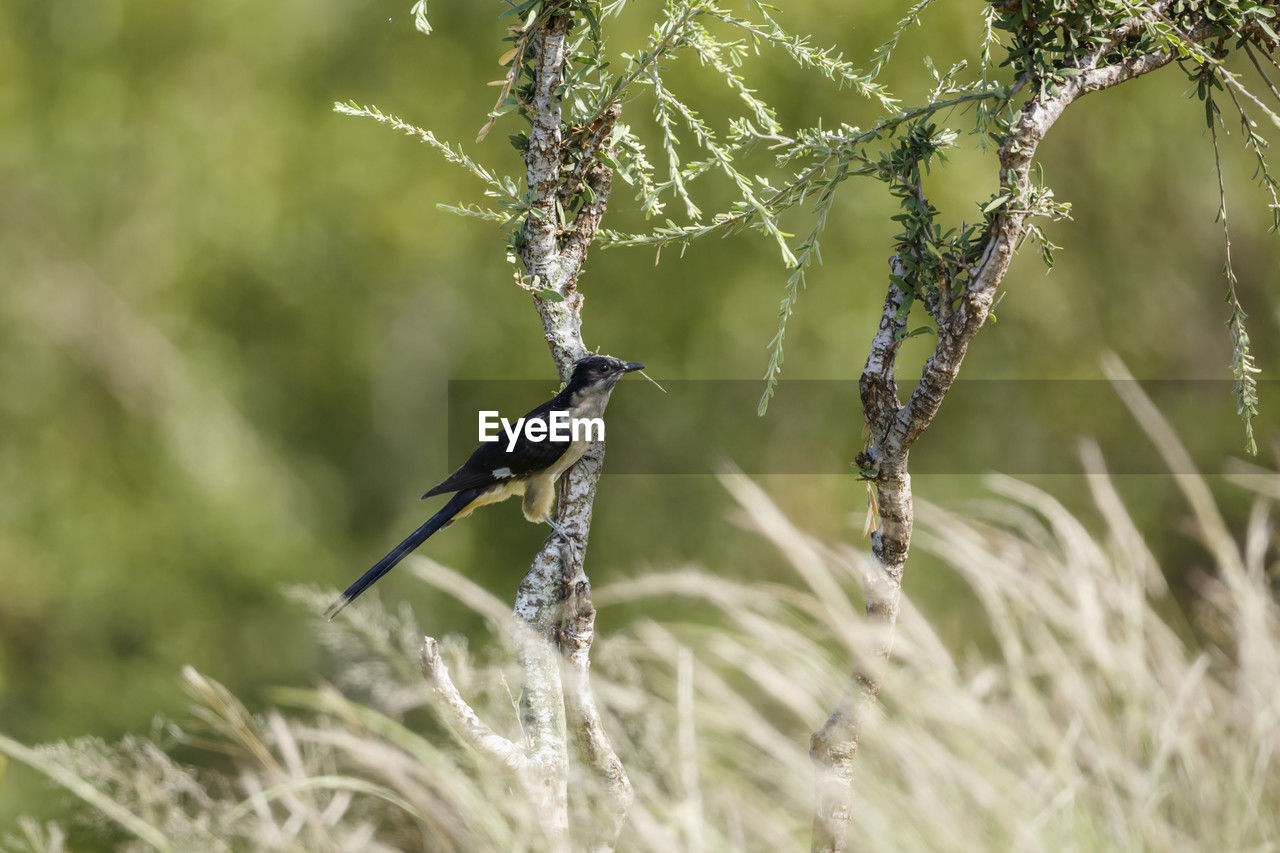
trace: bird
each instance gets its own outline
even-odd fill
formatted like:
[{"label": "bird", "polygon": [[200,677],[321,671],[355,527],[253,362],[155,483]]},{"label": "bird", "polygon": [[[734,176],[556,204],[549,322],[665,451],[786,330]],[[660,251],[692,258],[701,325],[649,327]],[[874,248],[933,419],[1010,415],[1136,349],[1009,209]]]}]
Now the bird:
[{"label": "bird", "polygon": [[[559,393],[517,421],[516,434],[481,443],[462,466],[423,495],[423,499],[452,492],[456,493],[441,509],[368,570],[328,607],[324,615],[330,620],[436,532],[480,507],[522,494],[522,513],[529,522],[546,523],[567,542],[573,538],[552,519],[556,480],[583,456],[590,442],[589,429],[554,430],[555,423],[600,422],[615,385],[625,374],[644,369],[643,364],[601,355],[590,355],[575,362],[569,382]],[[540,434],[546,438],[531,437],[530,424],[535,435]]]}]

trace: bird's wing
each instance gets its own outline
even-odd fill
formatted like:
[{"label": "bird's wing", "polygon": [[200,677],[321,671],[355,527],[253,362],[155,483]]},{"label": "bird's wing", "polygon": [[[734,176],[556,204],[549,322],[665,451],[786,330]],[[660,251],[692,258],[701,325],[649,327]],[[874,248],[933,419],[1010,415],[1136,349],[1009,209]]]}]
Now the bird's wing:
[{"label": "bird's wing", "polygon": [[[520,430],[514,448],[508,450],[509,441],[504,433],[499,434],[498,441],[482,443],[464,464],[447,478],[424,494],[424,498],[444,493],[475,488],[483,488],[500,482],[523,478],[533,473],[551,466],[566,452],[572,441],[554,441],[549,438],[542,441],[530,441],[524,428]],[[550,436],[550,415],[553,410],[552,402],[547,402],[525,416],[525,422],[540,420],[548,424],[547,436]]]}]

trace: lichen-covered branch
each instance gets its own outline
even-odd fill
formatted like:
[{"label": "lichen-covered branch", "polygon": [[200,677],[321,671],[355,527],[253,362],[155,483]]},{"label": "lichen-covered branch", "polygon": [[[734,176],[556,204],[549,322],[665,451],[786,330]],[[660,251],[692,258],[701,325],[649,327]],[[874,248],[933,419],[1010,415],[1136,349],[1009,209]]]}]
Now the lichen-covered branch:
[{"label": "lichen-covered branch", "polygon": [[906,295],[895,279],[904,278],[905,269],[900,258],[894,257],[890,262],[892,277],[886,296],[879,325],[873,339],[860,380],[860,394],[866,418],[873,431],[884,432],[901,407],[894,374],[897,353],[901,343],[901,334],[906,328],[906,318],[900,315]]},{"label": "lichen-covered branch", "polygon": [[[892,650],[893,631],[899,609],[903,571],[910,546],[913,518],[911,486],[907,468],[909,449],[933,421],[958,373],[970,342],[985,323],[1034,207],[1026,202],[1032,190],[1031,169],[1039,145],[1067,108],[1080,97],[1124,82],[1163,67],[1175,59],[1174,49],[1157,50],[1103,63],[1116,44],[1162,17],[1166,3],[1155,3],[1142,14],[1121,22],[1060,85],[1038,87],[1025,103],[999,148],[999,182],[1009,200],[990,223],[987,236],[954,311],[937,312],[937,342],[907,403],[899,404],[895,374],[896,354],[905,323],[902,308],[906,295],[895,279],[890,281],[882,315],[859,383],[870,440],[857,462],[864,476],[874,483],[880,524],[871,539],[877,574],[866,583],[866,610],[876,638],[854,664],[853,675],[833,714],[810,741],[817,785],[812,847],[816,851],[845,851],[848,826],[853,814],[853,763],[866,714],[879,695],[883,674]],[[896,280],[905,278],[904,259],[895,256],[890,262]],[[1191,32],[1191,39],[1200,40],[1212,32],[1209,22]]]},{"label": "lichen-covered branch", "polygon": [[[589,653],[594,634],[594,618],[584,566],[594,496],[604,456],[604,444],[596,442],[561,480],[556,520],[574,539],[570,543],[549,535],[517,588],[511,641],[523,673],[520,706],[523,740],[517,744],[493,732],[465,702],[451,681],[433,640],[428,638],[422,650],[422,667],[447,721],[474,748],[515,771],[535,807],[552,850],[569,847],[567,713],[590,766],[600,775],[613,818],[592,846],[611,850],[630,806],[630,782],[603,729],[589,685]],[[572,4],[553,0],[513,32],[518,47],[509,54],[511,66],[499,106],[518,95],[522,114],[529,120],[528,142],[522,146],[528,192],[517,198],[511,183],[488,179],[490,187],[501,187],[507,208],[523,218],[511,244],[523,270],[517,280],[532,296],[559,377],[567,382],[575,363],[588,354],[581,332],[582,295],[578,290],[579,276],[606,209],[612,185],[611,157],[604,156],[622,108],[616,102],[602,107],[585,128],[568,128],[562,109],[567,54],[581,55],[582,44],[567,38],[574,25]],[[484,179],[489,174],[447,147],[446,151]],[[480,135],[482,139],[498,114],[496,110]]]},{"label": "lichen-covered branch", "polygon": [[467,703],[451,680],[447,667],[440,654],[437,642],[434,638],[426,637],[420,653],[420,665],[422,673],[437,699],[436,706],[456,733],[474,749],[494,762],[505,766],[517,772],[523,764],[524,754],[520,746],[492,730]]},{"label": "lichen-covered branch", "polygon": [[575,736],[587,763],[595,773],[609,804],[610,823],[608,827],[600,827],[588,846],[592,850],[611,850],[625,822],[634,797],[634,792],[624,767],[613,749],[594,699],[589,680],[590,652],[593,643],[596,611],[591,598],[590,583],[585,574],[573,582],[569,596],[566,616],[560,631],[560,646],[565,658],[565,686],[566,704]]},{"label": "lichen-covered branch", "polygon": [[[594,497],[604,455],[604,442],[597,442],[562,479],[557,511],[557,523],[574,537],[572,544],[550,535],[536,555],[517,592],[514,613],[520,626],[515,637],[516,653],[525,675],[520,702],[529,756],[539,765],[541,789],[538,802],[554,813],[554,820],[568,828],[566,709],[576,734],[589,727],[596,735],[583,743],[589,764],[602,776],[604,787],[615,799],[615,822],[604,846],[610,848],[624,820],[630,800],[616,798],[618,779],[629,793],[625,771],[603,732],[590,691],[587,663],[593,632],[562,634],[560,630],[572,592],[587,583],[584,564]],[[518,239],[519,255],[559,376],[567,381],[574,363],[589,353],[581,336],[582,297],[577,280],[608,204],[613,173],[597,156],[608,143],[621,108],[611,105],[584,134],[566,139],[560,104],[568,14],[550,14],[542,30],[532,37],[534,81],[526,107],[532,125],[524,155],[531,210]],[[579,192],[582,202],[570,222],[559,220]],[[568,704],[562,679],[561,652],[569,659]],[[573,146],[578,165],[568,170],[566,146]],[[560,648],[565,635],[574,641]]]}]

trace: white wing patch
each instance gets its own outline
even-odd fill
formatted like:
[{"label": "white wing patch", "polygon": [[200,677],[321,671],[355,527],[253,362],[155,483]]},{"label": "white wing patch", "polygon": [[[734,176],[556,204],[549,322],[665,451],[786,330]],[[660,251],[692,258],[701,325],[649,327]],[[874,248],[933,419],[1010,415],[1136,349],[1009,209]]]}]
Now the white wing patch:
[{"label": "white wing patch", "polygon": [[492,474],[495,478],[502,479],[513,477],[513,471],[508,467],[502,467],[493,470]]}]

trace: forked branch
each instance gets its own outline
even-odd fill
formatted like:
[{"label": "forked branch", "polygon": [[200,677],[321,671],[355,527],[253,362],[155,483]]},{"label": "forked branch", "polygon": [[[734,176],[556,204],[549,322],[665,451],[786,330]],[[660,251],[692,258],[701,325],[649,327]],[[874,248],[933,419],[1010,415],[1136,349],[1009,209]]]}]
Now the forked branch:
[{"label": "forked branch", "polygon": [[[569,844],[567,715],[590,766],[600,777],[612,817],[609,827],[591,834],[594,849],[612,849],[631,802],[630,784],[604,730],[589,685],[589,655],[595,622],[584,565],[593,503],[604,454],[604,442],[596,442],[561,481],[557,512],[557,523],[574,537],[571,545],[552,535],[545,541],[518,588],[514,609],[513,645],[524,676],[520,700],[524,744],[517,745],[497,735],[484,724],[453,687],[430,638],[423,649],[423,668],[446,716],[472,746],[516,770],[534,805],[553,849]],[[530,122],[529,139],[524,151],[528,212],[515,244],[523,271],[519,281],[532,294],[558,374],[567,381],[574,364],[588,353],[581,334],[582,298],[577,281],[608,203],[613,172],[599,157],[608,144],[621,107],[611,106],[582,134],[567,134],[562,115],[566,35],[571,23],[569,11],[550,8],[529,23],[537,31],[520,35],[531,59],[532,79],[523,108]],[[579,207],[568,222],[563,219],[576,201]],[[566,146],[573,146],[575,158],[567,157]]]},{"label": "forked branch", "polygon": [[[1037,148],[1066,109],[1082,96],[1123,83],[1169,64],[1177,55],[1172,47],[1108,61],[1116,45],[1163,19],[1164,3],[1156,3],[1140,14],[1119,23],[1057,86],[1037,85],[1003,139],[998,152],[998,181],[1008,200],[990,222],[977,262],[967,269],[967,281],[954,309],[934,313],[938,323],[936,344],[907,403],[899,402],[895,372],[896,358],[906,323],[903,307],[907,295],[898,282],[906,279],[907,259],[898,255],[890,260],[892,276],[880,320],[859,384],[870,440],[857,462],[863,476],[874,485],[880,524],[872,536],[872,549],[878,574],[865,588],[867,617],[875,629],[874,640],[855,664],[849,685],[827,722],[811,739],[811,753],[818,778],[812,847],[816,851],[844,851],[853,810],[853,761],[868,712],[877,699],[891,650],[913,522],[911,485],[907,467],[910,448],[932,422],[956,378],[970,342],[985,323],[1031,215],[1032,167]],[[1196,45],[1216,30],[1208,20],[1187,35]],[[951,298],[946,286],[938,289]]]}]

